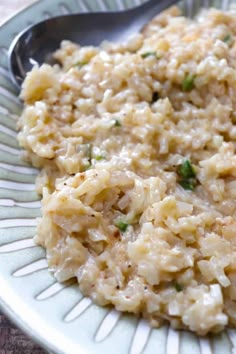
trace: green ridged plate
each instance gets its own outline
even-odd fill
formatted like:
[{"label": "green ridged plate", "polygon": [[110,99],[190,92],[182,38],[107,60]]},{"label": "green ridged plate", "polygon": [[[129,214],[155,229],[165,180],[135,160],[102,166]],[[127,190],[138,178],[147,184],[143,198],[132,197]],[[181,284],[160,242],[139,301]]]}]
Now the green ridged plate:
[{"label": "green ridged plate", "polygon": [[[132,316],[123,315],[112,309],[99,308],[91,303],[90,299],[83,297],[75,284],[58,284],[48,271],[44,250],[39,247],[35,246],[32,239],[36,231],[36,219],[40,214],[40,203],[37,195],[34,191],[34,181],[38,170],[24,164],[20,156],[21,152],[17,144],[15,123],[17,117],[21,112],[22,106],[10,81],[7,69],[7,50],[14,36],[31,23],[33,18],[38,21],[48,17],[71,12],[89,12],[99,10],[119,10],[141,4],[143,0],[64,0],[42,0],[29,7],[3,25],[0,29],[0,304],[2,309],[24,330],[43,346],[52,352],[68,354],[168,354],[230,354],[236,353],[236,331],[228,330],[216,336],[211,336],[203,339],[187,332],[179,332],[166,327],[159,329],[151,329],[145,321]],[[187,0],[181,2],[181,7],[185,14],[191,16],[195,14],[201,6],[214,6],[225,9],[236,6],[236,1]]]}]

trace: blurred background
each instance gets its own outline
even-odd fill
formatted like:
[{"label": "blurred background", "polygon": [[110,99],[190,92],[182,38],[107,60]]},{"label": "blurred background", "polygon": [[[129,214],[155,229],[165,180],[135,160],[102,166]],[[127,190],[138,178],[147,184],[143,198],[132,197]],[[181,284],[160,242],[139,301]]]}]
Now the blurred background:
[{"label": "blurred background", "polygon": [[[46,352],[40,348],[17,328],[0,312],[0,354],[45,354]],[[0,0],[0,25],[20,10],[34,2],[36,0]]]}]

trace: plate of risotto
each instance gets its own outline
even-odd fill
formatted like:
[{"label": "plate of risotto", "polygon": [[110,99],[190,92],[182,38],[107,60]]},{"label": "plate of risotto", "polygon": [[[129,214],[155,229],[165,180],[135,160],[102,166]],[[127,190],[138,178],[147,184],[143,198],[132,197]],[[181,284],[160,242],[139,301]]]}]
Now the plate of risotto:
[{"label": "plate of risotto", "polygon": [[60,65],[35,65],[25,78],[19,98],[11,84],[7,70],[7,49],[14,35],[24,28],[38,12],[37,20],[67,12],[119,10],[138,5],[138,1],[77,1],[42,0],[22,12],[1,27],[0,42],[0,303],[3,310],[24,330],[45,348],[56,353],[62,353],[167,354],[229,354],[236,352],[236,63],[236,1],[183,1],[155,17],[142,31],[121,43],[102,42],[99,47],[83,46],[64,39],[54,56]]}]

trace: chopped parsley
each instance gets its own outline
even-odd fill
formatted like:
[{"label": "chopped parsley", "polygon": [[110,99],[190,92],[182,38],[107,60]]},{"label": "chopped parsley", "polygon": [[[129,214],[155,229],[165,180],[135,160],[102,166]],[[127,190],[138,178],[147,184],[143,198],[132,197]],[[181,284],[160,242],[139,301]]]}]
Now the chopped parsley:
[{"label": "chopped parsley", "polygon": [[92,144],[87,144],[87,154],[89,163],[91,164],[92,156],[92,151],[93,147]]},{"label": "chopped parsley", "polygon": [[180,292],[184,289],[183,288],[179,283],[175,283],[174,286],[177,292]]},{"label": "chopped parsley", "polygon": [[232,36],[229,34],[228,34],[221,40],[227,44],[231,44],[232,40]]},{"label": "chopped parsley", "polygon": [[153,91],[152,98],[152,103],[155,103],[159,98],[159,94],[156,90],[154,93]]},{"label": "chopped parsley", "polygon": [[160,58],[155,51],[149,51],[151,52],[146,52],[141,54],[141,57],[145,59],[146,58],[151,56],[155,56],[157,59],[161,59]]},{"label": "chopped parsley", "polygon": [[114,126],[117,127],[121,127],[122,125],[120,121],[116,119],[114,123]]},{"label": "chopped parsley", "polygon": [[92,165],[90,164],[85,165],[83,167],[83,171],[86,171],[92,169]]},{"label": "chopped parsley", "polygon": [[80,61],[76,62],[73,66],[76,67],[80,68],[79,69],[85,65],[89,64],[88,63],[88,61]]},{"label": "chopped parsley", "polygon": [[83,164],[83,171],[85,171],[91,168],[92,168],[92,155],[93,145],[89,143],[85,144],[82,144],[80,148],[80,149],[83,154],[84,159],[86,159]]},{"label": "chopped parsley", "polygon": [[119,229],[121,232],[125,232],[127,229],[129,225],[125,222],[120,220],[118,221],[116,221],[115,224]]},{"label": "chopped parsley", "polygon": [[182,164],[178,166],[177,172],[181,178],[182,177],[184,179],[195,178],[196,176],[195,170],[194,169],[190,161],[189,160],[185,160]]},{"label": "chopped parsley", "polygon": [[192,90],[194,88],[194,84],[195,76],[193,75],[187,75],[183,81],[182,86],[183,91],[187,92]]},{"label": "chopped parsley", "polygon": [[196,185],[196,180],[192,180],[193,179],[189,180],[180,180],[179,183],[185,190],[188,190],[193,191],[195,189]]},{"label": "chopped parsley", "polygon": [[100,161],[105,159],[105,156],[101,155],[98,155],[94,157],[96,161]]},{"label": "chopped parsley", "polygon": [[178,166],[177,170],[177,174],[178,174],[180,178],[178,182],[184,189],[193,191],[195,188],[197,184],[196,175],[196,173],[193,166],[189,160],[187,160],[182,163],[182,164]]}]

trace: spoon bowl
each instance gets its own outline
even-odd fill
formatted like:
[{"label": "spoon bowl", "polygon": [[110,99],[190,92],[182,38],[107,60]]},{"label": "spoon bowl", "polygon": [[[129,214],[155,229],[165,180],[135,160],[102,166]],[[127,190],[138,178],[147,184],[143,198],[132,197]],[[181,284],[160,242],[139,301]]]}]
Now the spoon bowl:
[{"label": "spoon bowl", "polygon": [[149,21],[157,14],[177,2],[176,0],[149,0],[144,4],[128,10],[116,12],[102,12],[75,14],[65,15],[51,18],[30,26],[21,32],[13,41],[9,49],[8,57],[11,80],[18,89],[20,89],[27,72],[30,71],[35,63],[41,64],[44,62],[50,62],[51,55],[55,50],[59,48],[60,44],[63,39],[70,40],[81,45],[98,45],[104,40],[116,42],[122,42],[131,35],[140,31],[145,24]]}]

